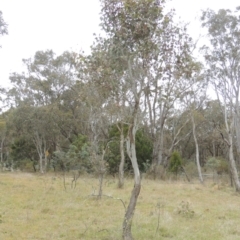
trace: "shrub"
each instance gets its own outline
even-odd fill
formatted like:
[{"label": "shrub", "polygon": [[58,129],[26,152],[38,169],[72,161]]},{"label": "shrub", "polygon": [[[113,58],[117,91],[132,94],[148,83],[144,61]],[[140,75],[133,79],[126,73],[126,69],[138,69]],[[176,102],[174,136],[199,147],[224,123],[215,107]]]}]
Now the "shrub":
[{"label": "shrub", "polygon": [[206,167],[211,169],[212,171],[218,173],[216,174],[220,175],[224,173],[228,173],[228,165],[227,161],[221,158],[217,157],[212,157],[207,160]]},{"label": "shrub", "polygon": [[181,169],[182,167],[182,160],[180,154],[176,151],[174,151],[171,156],[169,165],[168,170],[168,171],[176,174],[176,176]]}]

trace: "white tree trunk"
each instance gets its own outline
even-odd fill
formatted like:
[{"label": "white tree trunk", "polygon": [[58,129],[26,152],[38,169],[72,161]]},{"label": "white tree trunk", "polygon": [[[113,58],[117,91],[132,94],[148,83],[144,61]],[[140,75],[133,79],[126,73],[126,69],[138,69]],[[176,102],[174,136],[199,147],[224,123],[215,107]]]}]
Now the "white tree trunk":
[{"label": "white tree trunk", "polygon": [[240,158],[240,114],[238,110],[234,117],[234,126],[236,134],[236,146],[238,155]]},{"label": "white tree trunk", "polygon": [[227,120],[227,115],[225,118],[225,122],[227,130],[228,136],[229,156],[229,160],[231,171],[232,176],[235,186],[237,192],[240,192],[240,183],[237,169],[236,164],[234,157],[233,150],[233,139],[232,135],[233,127],[233,121],[229,128],[229,126]]},{"label": "white tree trunk", "polygon": [[[45,149],[45,144],[43,142],[43,141],[42,137],[40,137],[38,132],[36,130],[34,133],[34,137],[33,141],[37,150],[39,157],[39,170],[41,174],[42,172],[42,175],[45,171],[46,163],[43,163],[44,159],[46,160],[44,154],[45,156],[45,154],[44,150]],[[44,149],[43,148],[43,147],[44,144]]]},{"label": "white tree trunk", "polygon": [[196,128],[194,119],[192,114],[191,112],[191,117],[193,129],[193,135],[195,144],[196,154],[196,161],[198,172],[200,182],[203,183],[203,179],[202,175],[200,162],[199,157],[199,148],[197,139],[196,134]]},{"label": "white tree trunk", "polygon": [[131,161],[134,172],[134,187],[132,191],[130,201],[125,214],[123,224],[123,239],[126,240],[133,240],[131,231],[132,221],[134,214],[135,209],[137,202],[138,197],[141,189],[141,182],[140,173],[137,160],[136,154],[135,139],[136,130],[136,126],[134,123],[133,126],[130,126],[129,133],[127,139],[127,152]]},{"label": "white tree trunk", "polygon": [[121,158],[119,168],[119,178],[118,187],[121,188],[124,186],[124,168],[125,162],[124,145],[124,135],[123,128],[121,128],[120,135],[120,150]]},{"label": "white tree trunk", "polygon": [[40,173],[44,174],[42,173],[44,173],[43,166],[43,159],[42,154],[40,154],[39,159],[39,169]]},{"label": "white tree trunk", "polygon": [[157,164],[158,166],[162,164],[163,162],[163,138],[164,132],[162,127],[159,134],[158,145],[158,155]]}]

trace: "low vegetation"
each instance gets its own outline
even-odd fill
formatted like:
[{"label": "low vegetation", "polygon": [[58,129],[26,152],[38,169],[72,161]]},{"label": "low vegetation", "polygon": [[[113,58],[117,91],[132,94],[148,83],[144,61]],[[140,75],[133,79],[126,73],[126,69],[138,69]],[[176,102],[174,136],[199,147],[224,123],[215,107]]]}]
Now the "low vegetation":
[{"label": "low vegetation", "polygon": [[[128,202],[133,183],[131,179],[126,180],[124,189],[118,189],[117,180],[111,177],[104,179],[103,190],[103,196],[101,200],[97,200],[98,179],[88,176],[81,176],[77,181],[76,186],[72,187],[72,176],[66,176],[66,189],[64,188],[62,175],[42,175],[22,173],[0,173],[0,190],[1,194],[0,203],[0,239],[8,240],[13,239],[67,239],[91,239],[114,240],[121,239],[122,229],[122,218]],[[142,240],[149,239],[204,240],[208,239],[217,240],[240,239],[239,220],[240,216],[239,201],[239,195],[228,185],[227,180],[222,176],[215,184],[211,179],[201,186],[198,181],[189,183],[182,180],[174,181],[155,181],[147,179],[142,179],[142,188],[134,216],[132,229],[135,239]]]}]

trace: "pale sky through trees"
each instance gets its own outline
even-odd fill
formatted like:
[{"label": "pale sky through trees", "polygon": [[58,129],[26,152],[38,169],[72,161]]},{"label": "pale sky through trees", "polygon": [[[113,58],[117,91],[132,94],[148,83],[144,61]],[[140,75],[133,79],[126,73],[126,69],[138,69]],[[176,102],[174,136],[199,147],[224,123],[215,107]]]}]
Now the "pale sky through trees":
[{"label": "pale sky through trees", "polygon": [[[15,71],[20,72],[23,70],[22,59],[31,57],[39,50],[43,50],[52,49],[55,53],[60,54],[66,50],[73,50],[77,52],[81,51],[90,52],[89,48],[93,41],[93,33],[100,33],[99,21],[100,4],[98,0],[11,0],[0,0],[0,9],[3,13],[3,17],[8,26],[9,35],[0,38],[0,44],[2,47],[0,50],[0,86],[9,86],[9,82],[8,78],[10,73]],[[201,33],[200,24],[197,19],[200,15],[200,10],[208,8],[215,10],[222,8],[234,9],[240,4],[235,0],[230,0],[226,1],[222,0],[172,0],[169,4],[169,8],[174,7],[178,16],[180,16],[183,21],[190,22],[189,31],[193,38],[197,38]]]}]

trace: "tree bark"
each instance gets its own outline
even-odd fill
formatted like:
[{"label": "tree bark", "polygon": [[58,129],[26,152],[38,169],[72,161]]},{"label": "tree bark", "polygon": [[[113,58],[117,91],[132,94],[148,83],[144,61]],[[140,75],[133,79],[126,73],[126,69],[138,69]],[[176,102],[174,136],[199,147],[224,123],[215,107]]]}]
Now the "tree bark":
[{"label": "tree bark", "polygon": [[131,240],[133,239],[131,229],[132,223],[132,219],[134,215],[134,211],[136,206],[137,201],[141,188],[141,184],[135,184],[133,189],[131,195],[130,201],[126,212],[125,215],[123,225],[123,240]]},{"label": "tree bark", "polygon": [[[234,117],[234,124],[236,135],[236,145],[238,156],[239,158],[240,156],[240,115],[239,110],[237,110]],[[238,164],[240,163],[239,161]],[[239,109],[238,107],[237,109]]]},{"label": "tree bark", "polygon": [[42,137],[40,137],[38,132],[36,131],[35,130],[34,135],[33,141],[37,150],[39,157],[39,169],[40,173],[44,174],[42,173],[44,173],[44,169],[45,167],[43,163],[44,159],[43,161],[43,155],[44,155],[42,147],[43,143],[43,141]]},{"label": "tree bark", "polygon": [[141,182],[140,173],[137,161],[135,143],[136,126],[135,123],[131,126],[130,127],[129,132],[127,140],[127,152],[131,161],[134,172],[134,187],[132,191],[130,201],[125,214],[123,224],[123,240],[131,240],[133,239],[131,231],[132,221],[134,214],[135,209],[137,202],[138,197],[141,189]]},{"label": "tree bark", "polygon": [[240,192],[240,183],[237,169],[234,157],[233,150],[233,141],[231,131],[228,131],[228,135],[229,149],[229,160],[231,171],[231,173],[235,186],[237,192]]},{"label": "tree bark", "polygon": [[124,145],[124,137],[123,126],[120,131],[120,149],[121,159],[119,167],[119,177],[118,186],[119,188],[123,188],[124,184],[124,166],[125,162]]},{"label": "tree bark", "polygon": [[198,172],[200,183],[203,183],[203,179],[202,175],[200,162],[199,157],[199,148],[197,139],[196,134],[196,128],[194,119],[191,112],[191,117],[193,129],[193,135],[195,144],[196,152],[196,161]]},{"label": "tree bark", "polygon": [[41,154],[39,157],[39,169],[40,173],[44,174],[42,173],[44,173],[43,166],[43,159]]},{"label": "tree bark", "polygon": [[232,134],[234,127],[234,117],[236,116],[232,117],[230,124],[228,121],[228,117],[227,112],[226,102],[225,104],[224,109],[224,119],[227,132],[228,136],[228,141],[225,140],[227,139],[224,139],[226,143],[227,142],[229,149],[229,157],[230,169],[233,181],[234,181],[235,187],[237,192],[240,192],[240,183],[237,169],[236,164],[234,157],[233,150],[233,138]]},{"label": "tree bark", "polygon": [[3,159],[3,150],[5,138],[5,135],[2,139],[1,144],[1,170],[3,171],[4,166]]},{"label": "tree bark", "polygon": [[163,127],[161,127],[160,133],[158,141],[158,149],[157,164],[158,166],[162,164],[163,162],[163,136],[164,134]]}]

